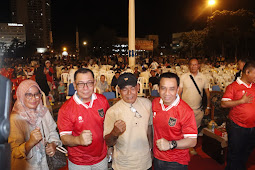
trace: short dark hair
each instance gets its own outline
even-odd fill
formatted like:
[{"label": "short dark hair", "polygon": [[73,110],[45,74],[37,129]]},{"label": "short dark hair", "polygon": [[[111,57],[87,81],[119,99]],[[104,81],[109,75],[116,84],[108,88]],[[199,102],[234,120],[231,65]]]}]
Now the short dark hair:
[{"label": "short dark hair", "polygon": [[162,74],[161,75],[159,79],[159,87],[160,85],[161,79],[164,78],[175,78],[177,82],[177,87],[179,87],[180,81],[180,79],[177,74],[169,72],[166,72]]},{"label": "short dark hair", "polygon": [[255,69],[255,61],[250,61],[246,62],[246,63],[243,68],[243,72],[244,74],[247,70],[251,70]]},{"label": "short dark hair", "polygon": [[241,58],[237,61],[240,61],[244,63],[246,63],[250,60],[247,58]]},{"label": "short dark hair", "polygon": [[94,80],[94,74],[92,70],[85,68],[80,68],[75,72],[74,77],[74,82],[76,80],[77,74],[81,73],[82,74],[89,73],[89,71],[92,75],[92,76]]},{"label": "short dark hair", "polygon": [[188,64],[190,64],[190,61],[193,60],[197,60],[199,64],[198,58],[193,57],[189,59]]}]

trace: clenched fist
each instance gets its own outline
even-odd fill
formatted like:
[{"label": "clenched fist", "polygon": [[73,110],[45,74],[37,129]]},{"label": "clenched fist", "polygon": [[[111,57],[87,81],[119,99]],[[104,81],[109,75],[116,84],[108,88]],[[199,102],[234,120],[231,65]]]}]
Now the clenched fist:
[{"label": "clenched fist", "polygon": [[170,146],[169,141],[165,140],[167,139],[162,138],[160,140],[159,138],[156,142],[156,144],[159,150],[162,151],[166,151],[170,149]]},{"label": "clenched fist", "polygon": [[29,140],[27,141],[33,146],[34,146],[39,143],[42,139],[42,135],[40,131],[40,129],[38,126],[37,128],[32,131],[31,131]]},{"label": "clenched fist", "polygon": [[92,134],[90,130],[83,130],[79,137],[80,143],[80,145],[87,146],[91,144],[92,142]]},{"label": "clenched fist", "polygon": [[121,120],[117,120],[114,124],[114,127],[112,131],[112,135],[116,136],[117,137],[123,133],[123,131],[124,133],[126,129],[126,125],[125,122]]}]

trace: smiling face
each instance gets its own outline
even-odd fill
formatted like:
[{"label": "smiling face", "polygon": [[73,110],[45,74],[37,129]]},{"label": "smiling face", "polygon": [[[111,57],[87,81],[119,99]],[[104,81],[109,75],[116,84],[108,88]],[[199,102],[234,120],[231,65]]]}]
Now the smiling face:
[{"label": "smiling face", "polygon": [[89,72],[85,73],[79,73],[76,75],[76,79],[74,83],[74,86],[77,91],[78,96],[81,98],[84,103],[89,102],[90,102],[92,94],[93,94],[94,90],[95,82],[93,77],[91,73]]},{"label": "smiling face", "polygon": [[170,105],[174,102],[176,98],[176,94],[177,94],[179,89],[177,85],[177,82],[175,78],[163,78],[160,80],[159,93],[159,94],[162,99],[164,104],[166,105]]},{"label": "smiling face", "polygon": [[199,64],[197,59],[192,59],[191,61],[190,59],[189,66],[190,71],[192,74],[196,74],[198,72],[199,68]]},{"label": "smiling face", "polygon": [[103,84],[105,81],[105,76],[103,75],[101,75],[100,80]]},{"label": "smiling face", "polygon": [[41,99],[41,97],[40,92],[38,88],[34,86],[33,86],[27,90],[25,94],[24,103],[24,104],[27,108],[35,110],[39,104]]},{"label": "smiling face", "polygon": [[120,89],[120,93],[122,97],[122,98],[126,103],[130,103],[131,104],[135,102],[136,101],[139,88],[139,85],[134,86],[134,87],[130,85],[125,86],[124,88]]}]

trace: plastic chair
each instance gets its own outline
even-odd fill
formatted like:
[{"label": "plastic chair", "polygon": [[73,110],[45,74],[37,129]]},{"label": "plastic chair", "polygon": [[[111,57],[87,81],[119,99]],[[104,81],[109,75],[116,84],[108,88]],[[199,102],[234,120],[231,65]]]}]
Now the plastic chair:
[{"label": "plastic chair", "polygon": [[115,93],[113,92],[104,92],[103,95],[108,99],[106,100],[113,99],[115,98]]},{"label": "plastic chair", "polygon": [[151,96],[158,97],[159,97],[159,94],[157,90],[152,90],[151,92]]},{"label": "plastic chair", "polygon": [[74,86],[73,83],[70,83],[68,89],[68,94],[66,95],[70,96],[73,96],[75,92]]},{"label": "plastic chair", "polygon": [[68,83],[68,79],[69,75],[68,73],[62,73],[61,76],[61,81],[64,83]]},{"label": "plastic chair", "polygon": [[212,91],[221,91],[219,86],[218,85],[214,85],[213,87],[212,85]]},{"label": "plastic chair", "polygon": [[42,93],[42,98],[43,104],[46,108],[47,106],[45,93],[44,92],[40,92]]},{"label": "plastic chair", "polygon": [[117,84],[115,88],[116,94],[116,98],[119,98],[119,89]]},{"label": "plastic chair", "polygon": [[138,82],[140,85],[141,87],[142,85],[142,90],[149,90],[149,93],[151,93],[151,90],[149,86],[149,80],[143,77],[138,77]]},{"label": "plastic chair", "polygon": [[140,86],[137,96],[141,97],[145,97],[146,96],[144,92],[143,94],[143,87],[140,81],[138,81],[138,83]]}]

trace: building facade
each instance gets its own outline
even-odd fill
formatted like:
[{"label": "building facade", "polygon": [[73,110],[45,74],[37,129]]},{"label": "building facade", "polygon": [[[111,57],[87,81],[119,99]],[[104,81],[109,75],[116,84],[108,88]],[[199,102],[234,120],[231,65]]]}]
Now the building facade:
[{"label": "building facade", "polygon": [[6,46],[10,46],[12,44],[12,40],[15,38],[16,38],[21,42],[25,42],[26,40],[26,35],[25,26],[23,24],[13,23],[0,23],[0,43],[6,45]]},{"label": "building facade", "polygon": [[172,36],[172,45],[171,43],[172,49],[175,53],[176,52],[181,48],[182,48],[183,44],[181,40],[181,38],[184,33],[185,32],[181,32],[179,33],[173,33]]},{"label": "building facade", "polygon": [[50,47],[52,44],[51,20],[51,0],[11,0],[11,9],[12,21],[15,22],[24,24],[26,27],[26,29],[27,43],[31,43],[37,47]]},{"label": "building facade", "polygon": [[0,23],[0,56],[3,56],[4,53],[9,47],[13,42],[14,39],[16,38],[20,43],[25,42],[26,42],[26,35],[25,26],[23,24],[13,23]]},{"label": "building facade", "polygon": [[[150,39],[149,40],[147,36],[146,38],[136,38],[135,41],[135,49],[136,55],[143,55],[148,53],[148,54],[153,52],[154,46],[154,40]],[[127,55],[128,57],[128,38],[124,37],[118,37],[117,39],[117,43],[113,45],[113,49],[112,50],[114,55],[118,54],[122,56]]]}]

